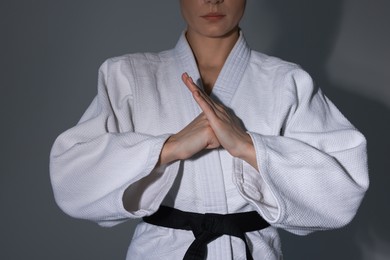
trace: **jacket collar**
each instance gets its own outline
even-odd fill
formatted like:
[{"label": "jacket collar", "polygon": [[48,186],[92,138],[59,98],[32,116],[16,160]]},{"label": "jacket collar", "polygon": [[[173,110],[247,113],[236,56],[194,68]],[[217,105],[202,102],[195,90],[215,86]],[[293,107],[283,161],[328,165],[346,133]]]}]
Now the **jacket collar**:
[{"label": "jacket collar", "polygon": [[[251,51],[243,35],[241,30],[239,37],[228,57],[216,81],[212,91],[211,96],[215,98],[228,107],[243,76],[249,61]],[[200,75],[195,58],[188,42],[185,36],[185,32],[183,32],[180,37],[174,49],[176,57],[179,63],[178,67],[182,72],[186,72],[191,76],[198,86],[202,87]]]}]

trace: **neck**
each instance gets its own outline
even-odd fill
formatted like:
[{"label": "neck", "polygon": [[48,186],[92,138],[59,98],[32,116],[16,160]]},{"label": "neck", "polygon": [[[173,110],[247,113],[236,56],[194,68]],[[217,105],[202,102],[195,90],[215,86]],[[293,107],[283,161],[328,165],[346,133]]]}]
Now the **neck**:
[{"label": "neck", "polygon": [[198,67],[206,69],[208,68],[221,69],[226,60],[228,56],[235,44],[239,36],[239,32],[238,28],[227,35],[222,37],[209,37],[195,33],[197,32],[187,31],[186,37],[190,45],[196,59]]}]

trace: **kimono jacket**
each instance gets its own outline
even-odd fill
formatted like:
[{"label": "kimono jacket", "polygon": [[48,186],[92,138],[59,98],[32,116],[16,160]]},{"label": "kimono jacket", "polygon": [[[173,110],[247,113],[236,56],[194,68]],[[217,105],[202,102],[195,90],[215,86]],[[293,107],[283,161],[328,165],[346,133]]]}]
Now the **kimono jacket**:
[{"label": "kimono jacket", "polygon": [[[233,157],[223,148],[201,152],[190,159],[156,167],[164,142],[191,122],[201,111],[191,94],[181,80],[181,73],[186,72],[201,86],[200,76],[193,53],[183,33],[174,49],[157,53],[136,53],[108,59],[99,67],[98,94],[77,124],[59,136],[52,147],[50,165],[51,180],[56,201],[61,209],[71,216],[94,221],[103,226],[112,226],[132,218],[141,218],[154,213],[163,204],[183,211],[226,214],[256,210],[271,226],[263,230],[245,233],[254,259],[282,259],[280,240],[276,228],[281,228],[302,236],[313,231],[337,228],[346,225],[354,216],[368,186],[366,140],[314,84],[310,76],[298,66],[251,50],[241,34],[224,65],[212,90],[211,97],[230,108],[241,120],[255,147],[258,171],[243,160]],[[192,232],[161,227],[142,222],[136,228],[126,259],[181,259],[194,239]],[[245,244],[241,239],[224,235],[208,244],[207,260],[245,259]],[[125,210],[123,200],[128,205]]]}]

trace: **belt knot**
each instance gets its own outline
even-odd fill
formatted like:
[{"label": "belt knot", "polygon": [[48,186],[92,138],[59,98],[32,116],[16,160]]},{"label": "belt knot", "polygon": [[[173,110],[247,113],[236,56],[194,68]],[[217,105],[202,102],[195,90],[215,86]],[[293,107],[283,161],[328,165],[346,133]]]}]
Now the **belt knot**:
[{"label": "belt knot", "polygon": [[161,206],[157,212],[150,216],[143,218],[145,222],[156,225],[177,229],[192,230],[195,237],[195,239],[189,247],[183,259],[186,260],[204,260],[207,255],[207,244],[219,237],[223,235],[235,236],[243,240],[245,244],[246,254],[248,260],[253,260],[248,244],[246,240],[245,233],[257,230],[260,230],[269,226],[269,224],[255,211],[239,213],[225,214],[208,213],[204,214],[190,212],[186,212],[165,206]]},{"label": "belt knot", "polygon": [[222,234],[223,228],[223,219],[221,219],[218,215],[210,213],[207,213],[202,216],[202,219],[200,227],[200,232],[206,232],[214,234]]}]

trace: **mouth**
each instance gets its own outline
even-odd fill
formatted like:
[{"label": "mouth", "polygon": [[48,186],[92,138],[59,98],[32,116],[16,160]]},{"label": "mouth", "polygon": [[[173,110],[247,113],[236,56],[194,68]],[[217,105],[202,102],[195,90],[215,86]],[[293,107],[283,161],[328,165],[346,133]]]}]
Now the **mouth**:
[{"label": "mouth", "polygon": [[209,21],[218,21],[224,18],[225,16],[224,14],[215,12],[212,12],[205,15],[200,16],[204,19],[208,20]]}]

